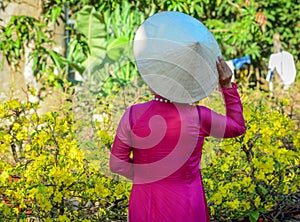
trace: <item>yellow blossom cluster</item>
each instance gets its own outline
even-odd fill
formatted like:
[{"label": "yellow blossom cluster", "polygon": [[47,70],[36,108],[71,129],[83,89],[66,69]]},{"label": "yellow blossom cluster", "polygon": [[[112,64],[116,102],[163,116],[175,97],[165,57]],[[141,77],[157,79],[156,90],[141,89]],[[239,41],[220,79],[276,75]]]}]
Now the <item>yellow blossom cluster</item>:
[{"label": "yellow blossom cluster", "polygon": [[[117,220],[123,220],[126,216],[126,203],[130,190],[130,183],[120,183],[105,175],[89,164],[80,148],[80,144],[76,137],[73,119],[71,113],[64,113],[50,112],[40,116],[36,111],[37,107],[35,103],[22,103],[17,100],[10,100],[0,104],[0,194],[0,219],[6,221],[26,221],[30,217],[45,221],[101,221],[108,217],[113,217]],[[108,136],[102,132],[102,137],[105,143],[109,143]],[[119,207],[118,213],[109,210],[116,205]],[[119,200],[123,200],[123,205],[119,205]]]},{"label": "yellow blossom cluster", "polygon": [[[210,213],[213,218],[224,220],[228,220],[232,218],[240,218],[249,216],[258,212],[265,212],[275,207],[277,202],[287,194],[299,192],[300,184],[300,174],[299,170],[300,158],[300,136],[299,132],[295,131],[294,122],[286,115],[276,108],[272,108],[269,104],[258,99],[245,96],[243,99],[244,115],[247,127],[246,133],[238,138],[226,139],[221,142],[213,139],[208,141],[204,148],[204,157],[205,167],[202,168],[203,180],[209,205]],[[207,160],[205,154],[209,154]],[[209,152],[205,151],[207,147]]]}]

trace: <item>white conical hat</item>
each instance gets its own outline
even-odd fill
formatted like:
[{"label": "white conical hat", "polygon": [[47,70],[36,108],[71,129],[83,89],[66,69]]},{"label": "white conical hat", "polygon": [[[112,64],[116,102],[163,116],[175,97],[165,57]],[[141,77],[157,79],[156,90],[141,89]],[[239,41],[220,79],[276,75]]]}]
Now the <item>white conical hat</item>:
[{"label": "white conical hat", "polygon": [[139,72],[146,83],[156,93],[172,101],[180,103],[189,103],[198,101],[206,97],[216,88],[218,81],[218,74],[216,66],[217,57],[221,54],[218,44],[211,32],[200,22],[192,17],[186,14],[178,12],[169,11],[158,13],[148,18],[137,30],[134,41],[134,54]]}]

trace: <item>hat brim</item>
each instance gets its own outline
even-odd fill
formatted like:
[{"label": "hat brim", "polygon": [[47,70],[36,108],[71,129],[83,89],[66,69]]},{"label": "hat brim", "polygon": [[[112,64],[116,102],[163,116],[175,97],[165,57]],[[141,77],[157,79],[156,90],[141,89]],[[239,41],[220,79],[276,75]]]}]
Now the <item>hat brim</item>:
[{"label": "hat brim", "polygon": [[216,67],[216,62],[217,58],[221,53],[216,40],[207,28],[200,22],[192,17],[180,12],[161,12],[147,19],[139,28],[136,33],[134,41],[134,53],[137,67],[141,76],[147,85],[156,93],[172,101],[180,103],[189,103],[198,101],[206,97],[216,88],[218,81],[218,75]]}]

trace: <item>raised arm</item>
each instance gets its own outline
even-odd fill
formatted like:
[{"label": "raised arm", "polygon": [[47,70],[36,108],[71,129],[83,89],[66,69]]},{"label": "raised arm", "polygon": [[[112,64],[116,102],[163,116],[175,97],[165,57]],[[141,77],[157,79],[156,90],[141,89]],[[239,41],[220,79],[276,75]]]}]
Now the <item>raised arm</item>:
[{"label": "raised arm", "polygon": [[232,83],[233,88],[222,88],[223,95],[226,108],[226,116],[217,113],[213,111],[206,107],[198,107],[200,114],[200,129],[201,133],[205,136],[211,136],[219,138],[226,138],[235,137],[243,134],[246,130],[243,114],[242,106],[236,85]]},{"label": "raised arm", "polygon": [[245,133],[246,129],[243,114],[242,104],[241,103],[236,84],[231,83],[232,72],[226,63],[220,56],[216,64],[219,75],[219,82],[221,90],[223,94],[226,110],[226,116],[217,113],[205,107],[198,107],[199,112],[200,116],[200,129],[201,133],[205,136],[213,136],[219,138],[224,138],[235,137]]}]

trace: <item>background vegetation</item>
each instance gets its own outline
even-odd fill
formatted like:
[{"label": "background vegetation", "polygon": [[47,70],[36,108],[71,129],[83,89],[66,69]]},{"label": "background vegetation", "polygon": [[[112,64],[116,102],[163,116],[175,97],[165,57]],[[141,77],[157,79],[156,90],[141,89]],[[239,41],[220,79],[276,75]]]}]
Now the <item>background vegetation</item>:
[{"label": "background vegetation", "polygon": [[[299,158],[300,154],[299,111],[299,74],[296,83],[289,91],[277,92],[274,99],[268,93],[261,90],[259,82],[266,76],[268,59],[273,50],[273,35],[280,32],[283,48],[292,53],[299,69],[300,45],[300,6],[296,0],[249,1],[251,0],[223,1],[196,0],[192,1],[152,1],[148,0],[138,1],[42,0],[42,12],[38,18],[24,15],[13,15],[7,25],[0,27],[0,50],[11,71],[19,70],[28,44],[32,45],[31,56],[34,74],[40,84],[37,91],[28,86],[27,96],[34,94],[40,100],[35,103],[15,97],[13,93],[0,104],[0,203],[0,221],[31,220],[38,219],[44,221],[126,221],[126,209],[131,186],[129,182],[109,173],[107,166],[109,153],[117,123],[124,110],[131,104],[148,100],[150,96],[145,86],[139,77],[133,60],[131,48],[134,32],[144,19],[159,11],[170,10],[182,11],[200,20],[213,32],[221,47],[223,55],[227,61],[250,54],[252,63],[237,73],[247,126],[247,133],[239,138],[220,141],[212,139],[206,141],[202,166],[203,179],[206,189],[211,218],[217,220],[225,220],[245,218],[255,222],[260,216],[266,219],[282,219],[299,209]],[[65,25],[68,35],[65,55],[54,51],[56,44],[53,40],[54,31],[49,24],[56,23]],[[220,95],[216,93],[202,103],[222,112]],[[49,104],[50,92],[55,92],[57,97],[55,104]],[[47,106],[48,112],[43,113],[39,110],[42,105]],[[4,10],[9,2],[4,0],[3,5]],[[75,73],[80,74],[80,79],[74,78]]]}]

